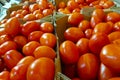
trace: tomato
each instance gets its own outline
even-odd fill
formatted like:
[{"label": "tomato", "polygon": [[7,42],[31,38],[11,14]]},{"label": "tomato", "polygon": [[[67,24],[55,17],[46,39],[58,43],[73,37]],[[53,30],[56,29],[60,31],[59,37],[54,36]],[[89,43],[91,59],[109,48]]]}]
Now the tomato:
[{"label": "tomato", "polygon": [[102,33],[108,34],[112,32],[113,28],[112,26],[109,26],[109,24],[104,22],[100,22],[102,23],[98,23],[95,27],[94,26],[93,33],[101,32]]},{"label": "tomato", "polygon": [[4,34],[0,36],[0,44],[5,43],[3,42],[8,41],[12,40],[11,36],[7,34]]},{"label": "tomato", "polygon": [[20,27],[20,23],[18,19],[19,18],[13,17],[9,19],[8,19],[5,25],[5,32],[10,35],[14,36],[18,34],[19,32]]},{"label": "tomato", "polygon": [[117,39],[120,39],[120,32],[118,31],[117,31],[110,33],[108,36],[108,37],[110,41],[111,42],[112,42]]},{"label": "tomato", "polygon": [[104,46],[110,43],[109,39],[107,35],[103,33],[95,33],[97,34],[93,34],[89,41],[89,45],[90,51],[98,56],[99,56],[101,50],[103,46]]},{"label": "tomato", "polygon": [[67,41],[69,40],[62,42],[62,44],[60,46],[60,53],[61,61],[62,59],[63,63],[68,64],[72,64],[77,63],[77,62],[79,58],[79,52],[77,46],[71,41]]},{"label": "tomato", "polygon": [[68,23],[72,25],[77,26],[84,18],[85,17],[81,14],[77,12],[73,12],[75,13],[70,14],[68,18]]},{"label": "tomato", "polygon": [[50,58],[54,60],[56,56],[56,52],[54,51],[55,50],[50,47],[46,46],[40,46],[36,48],[33,53],[35,57],[35,58],[46,57]]},{"label": "tomato", "polygon": [[65,8],[66,6],[66,5],[64,1],[62,1],[58,4],[58,8]]},{"label": "tomato", "polygon": [[73,0],[69,0],[67,3],[67,6],[71,12],[73,10],[76,8],[80,8],[79,7],[78,3]]},{"label": "tomato", "polygon": [[112,77],[116,75],[107,67],[102,63],[101,62],[99,75],[99,80],[107,80]]},{"label": "tomato", "polygon": [[26,22],[24,25],[23,23],[22,30],[22,34],[26,36],[27,36],[32,32],[38,30],[39,30],[40,24],[37,22],[33,21],[30,21]]},{"label": "tomato", "polygon": [[4,71],[0,72],[0,79],[3,80],[9,80],[10,79],[10,75],[9,71]]},{"label": "tomato", "polygon": [[42,31],[35,31],[31,32],[28,36],[28,40],[31,41],[38,41],[39,43],[39,40],[43,33]]},{"label": "tomato", "polygon": [[34,15],[39,14],[43,13],[42,12],[39,8],[37,11],[36,9],[33,13]]},{"label": "tomato", "polygon": [[36,20],[36,16],[34,14],[30,13],[31,14],[26,14],[23,18],[24,21],[29,21]]},{"label": "tomato", "polygon": [[43,57],[41,58],[36,59],[34,62],[32,62],[28,68],[27,73],[27,80],[54,80],[55,70],[55,65],[52,59]]},{"label": "tomato", "polygon": [[90,51],[89,48],[89,39],[86,38],[82,38],[78,40],[76,44],[76,45],[78,48],[80,55],[87,53]]},{"label": "tomato", "polygon": [[52,33],[54,31],[54,27],[53,27],[52,23],[48,22],[43,22],[45,23],[41,23],[40,27],[40,31],[45,32]]},{"label": "tomato", "polygon": [[41,1],[39,1],[39,8],[42,10],[46,9],[50,6],[48,6],[48,2],[43,0]]},{"label": "tomato", "polygon": [[8,70],[4,60],[2,59],[4,58],[0,58],[0,72],[1,72],[6,69]]},{"label": "tomato", "polygon": [[102,6],[104,9],[109,8],[115,5],[114,1],[109,1],[109,0],[105,2]]},{"label": "tomato", "polygon": [[85,37],[89,39],[90,39],[90,38],[93,34],[93,29],[86,29],[84,33],[85,33]]},{"label": "tomato", "polygon": [[71,40],[69,41],[77,42],[79,39],[84,37],[84,33],[83,32],[80,28],[75,27],[71,27],[67,29],[66,29],[64,33],[64,36],[66,40]]},{"label": "tomato", "polygon": [[0,45],[0,55],[4,55],[7,51],[14,49],[16,50],[17,48],[17,44],[15,42],[11,41],[7,41],[3,43]]},{"label": "tomato", "polygon": [[114,26],[114,31],[120,31],[120,21],[119,21],[115,23]]},{"label": "tomato", "polygon": [[46,16],[51,15],[53,13],[52,9],[44,9],[42,12],[43,15]]},{"label": "tomato", "polygon": [[35,58],[31,56],[27,56],[27,57],[22,58],[15,67],[13,67],[10,73],[10,79],[13,80],[26,80],[27,71],[28,67],[35,59]]},{"label": "tomato", "polygon": [[56,45],[57,39],[55,35],[51,33],[44,33],[40,38],[40,44],[43,45],[48,46],[52,48],[54,48]]},{"label": "tomato", "polygon": [[90,28],[90,22],[86,20],[82,20],[78,25],[78,29],[79,28],[83,31],[84,31],[89,28]]},{"label": "tomato", "polygon": [[114,77],[109,79],[107,80],[120,80],[120,77]]},{"label": "tomato", "polygon": [[11,69],[19,62],[19,60],[23,58],[23,55],[19,52],[15,50],[11,50],[7,51],[4,55],[3,58],[8,68]]},{"label": "tomato", "polygon": [[15,41],[18,46],[18,49],[21,50],[24,45],[27,44],[28,41],[26,37],[21,35],[22,36],[15,36],[13,39],[14,43]]},{"label": "tomato", "polygon": [[120,21],[120,14],[116,12],[111,12],[107,14],[106,17],[106,21],[110,21],[114,23]]},{"label": "tomato", "polygon": [[39,46],[40,46],[40,43],[36,41],[31,41],[29,42],[23,46],[22,50],[23,54],[25,54],[27,56],[33,56],[33,53],[35,49]]},{"label": "tomato", "polygon": [[[114,72],[120,72],[120,63],[119,65],[120,62],[119,58],[120,60],[120,55],[119,50],[120,52],[120,47],[118,45],[114,44],[109,44],[105,46],[104,46],[101,51],[100,56],[101,62],[110,69]],[[113,65],[114,65],[114,66],[113,67]]]},{"label": "tomato", "polygon": [[31,13],[34,12],[34,11],[39,9],[39,4],[35,3],[33,5],[32,3],[29,7],[29,10]]},{"label": "tomato", "polygon": [[[84,80],[92,80],[96,79],[98,74],[99,68],[99,63],[97,57],[91,53],[87,53],[85,54],[84,54],[81,56],[80,57],[77,64],[78,72],[79,77]],[[87,76],[87,77],[86,78],[86,76]]]}]

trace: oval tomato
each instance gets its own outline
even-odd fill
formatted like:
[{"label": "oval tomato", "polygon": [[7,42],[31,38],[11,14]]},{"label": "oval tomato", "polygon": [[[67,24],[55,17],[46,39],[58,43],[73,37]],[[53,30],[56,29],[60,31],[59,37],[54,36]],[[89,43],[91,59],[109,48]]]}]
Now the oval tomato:
[{"label": "oval tomato", "polygon": [[9,71],[3,71],[1,72],[0,73],[0,79],[3,80],[10,80],[10,75]]},{"label": "oval tomato", "polygon": [[79,77],[84,80],[92,80],[96,79],[98,74],[99,68],[99,64],[98,60],[96,56],[90,53],[87,53],[83,55],[79,58],[78,64],[77,62],[78,73]]},{"label": "oval tomato", "polygon": [[71,41],[64,41],[60,46],[60,51],[61,61],[62,59],[63,63],[68,64],[72,64],[77,63],[77,62],[79,58],[79,52],[77,46]]},{"label": "oval tomato", "polygon": [[27,80],[54,80],[55,69],[55,65],[52,59],[43,57],[41,58],[36,59],[34,62],[32,62],[28,68],[27,73]]}]

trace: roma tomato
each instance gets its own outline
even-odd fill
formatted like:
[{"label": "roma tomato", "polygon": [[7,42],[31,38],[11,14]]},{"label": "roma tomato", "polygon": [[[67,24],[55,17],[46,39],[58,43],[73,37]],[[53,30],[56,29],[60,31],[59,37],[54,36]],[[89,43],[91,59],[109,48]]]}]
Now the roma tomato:
[{"label": "roma tomato", "polygon": [[100,65],[99,78],[99,80],[107,80],[112,77],[116,75],[107,67],[102,63]]},{"label": "roma tomato", "polygon": [[99,63],[97,57],[91,53],[87,53],[83,55],[79,58],[78,64],[77,62],[78,73],[79,77],[83,80],[92,80],[96,79],[98,74],[99,68]]},{"label": "roma tomato", "polygon": [[68,28],[66,31],[65,29],[64,36],[66,40],[69,40],[75,42],[77,42],[79,39],[84,37],[84,33],[83,32],[80,28],[75,27],[72,27]]},{"label": "roma tomato", "polygon": [[55,35],[51,33],[44,33],[40,38],[40,44],[46,46],[50,46],[48,47],[54,48],[56,45],[57,39]]},{"label": "roma tomato", "polygon": [[7,34],[4,34],[0,36],[0,44],[5,43],[3,42],[8,41],[12,40],[11,36]]},{"label": "roma tomato", "polygon": [[61,61],[62,59],[63,63],[68,64],[72,64],[77,63],[77,62],[79,58],[79,52],[77,46],[71,41],[67,41],[69,40],[65,41],[60,45],[60,51]]},{"label": "roma tomato", "polygon": [[22,50],[23,54],[27,55],[28,56],[33,56],[33,53],[35,49],[39,46],[40,46],[40,43],[36,41],[31,41],[29,42],[23,46]]},{"label": "roma tomato", "polygon": [[13,41],[7,41],[3,43],[0,45],[0,55],[4,55],[7,51],[14,49],[16,50],[17,48],[17,44]]},{"label": "roma tomato", "polygon": [[10,80],[10,75],[9,71],[3,71],[1,72],[0,73],[0,79],[3,80]]},{"label": "roma tomato", "polygon": [[28,36],[31,32],[39,30],[40,24],[37,22],[33,21],[30,21],[26,22],[24,25],[23,23],[22,30],[22,34],[26,36]]},{"label": "roma tomato", "polygon": [[104,46],[110,43],[110,42],[107,35],[103,33],[97,33],[93,35],[92,36],[89,41],[89,47],[92,52],[93,53],[97,55],[98,57],[99,55],[101,50],[103,46]]},{"label": "roma tomato", "polygon": [[15,50],[10,50],[8,51],[4,54],[3,58],[8,68],[11,69],[23,58],[23,55],[19,52]]},{"label": "roma tomato", "polygon": [[[101,62],[110,69],[115,72],[119,72],[120,74],[120,52],[119,54],[120,50],[120,46],[119,46],[115,44],[109,44],[105,46],[104,46],[101,51],[100,56]],[[114,66],[113,67],[113,65],[114,65]]]},{"label": "roma tomato", "polygon": [[14,36],[18,34],[19,32],[20,27],[20,23],[18,19],[19,18],[13,17],[9,19],[8,19],[5,25],[5,32],[10,35]]},{"label": "roma tomato", "polygon": [[55,65],[52,59],[43,57],[41,58],[36,59],[34,62],[32,62],[28,68],[27,73],[27,80],[54,80],[55,70]]}]

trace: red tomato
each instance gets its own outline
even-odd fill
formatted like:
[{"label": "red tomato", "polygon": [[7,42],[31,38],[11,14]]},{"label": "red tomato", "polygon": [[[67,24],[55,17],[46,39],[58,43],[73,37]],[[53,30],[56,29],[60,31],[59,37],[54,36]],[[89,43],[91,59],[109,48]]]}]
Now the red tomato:
[{"label": "red tomato", "polygon": [[90,39],[90,38],[93,34],[93,29],[87,29],[86,28],[85,33],[86,38]]},{"label": "red tomato", "polygon": [[101,50],[103,46],[104,46],[110,43],[110,42],[107,35],[103,33],[97,33],[93,35],[92,36],[89,41],[89,47],[92,52],[93,53],[97,55],[98,57],[99,55]]},{"label": "red tomato", "polygon": [[33,56],[33,53],[35,49],[39,46],[40,46],[40,43],[36,41],[31,41],[29,42],[23,46],[22,50],[23,54],[27,55],[28,56]]},{"label": "red tomato", "polygon": [[0,79],[3,80],[10,80],[10,73],[7,71],[3,71],[1,72],[0,73]]},{"label": "red tomato", "polygon": [[83,55],[79,58],[79,60],[77,64],[78,70],[78,74],[81,79],[86,80],[92,80],[96,79],[98,74],[99,68],[99,64],[98,60],[96,56],[90,53],[87,53]]},{"label": "red tomato", "polygon": [[4,54],[3,58],[8,68],[11,69],[23,58],[23,55],[19,52],[15,50],[10,50],[8,51]]},{"label": "red tomato", "polygon": [[0,36],[0,44],[4,43],[5,41],[9,41],[13,39],[9,36],[11,35],[5,34],[4,34]]},{"label": "red tomato", "polygon": [[31,41],[38,41],[39,43],[39,40],[43,33],[42,31],[35,31],[31,32],[28,36],[28,40]]},{"label": "red tomato", "polygon": [[80,55],[84,54],[89,52],[89,39],[85,38],[82,38],[78,40],[76,44],[76,45],[78,48]]},{"label": "red tomato", "polygon": [[66,40],[69,40],[75,42],[77,42],[79,39],[84,37],[84,34],[80,28],[75,27],[72,27],[68,28],[66,31],[65,29],[64,36]]},{"label": "red tomato", "polygon": [[77,63],[77,62],[79,58],[79,52],[77,46],[71,41],[64,41],[60,46],[60,51],[61,61],[62,59],[63,63],[68,64],[72,64]]},{"label": "red tomato", "polygon": [[116,75],[107,67],[102,63],[101,62],[99,75],[99,80],[107,80],[112,77]]},{"label": "red tomato", "polygon": [[32,62],[28,68],[27,73],[27,80],[54,80],[55,70],[55,65],[52,59],[43,57],[41,58],[36,59],[34,62]]},{"label": "red tomato", "polygon": [[113,71],[115,72],[119,72],[120,74],[120,52],[119,54],[120,50],[120,47],[118,45],[114,44],[109,44],[105,46],[104,46],[101,51],[100,56],[101,61],[102,63]]},{"label": "red tomato", "polygon": [[20,23],[18,19],[19,18],[13,17],[9,19],[8,19],[5,25],[5,32],[10,35],[14,36],[18,34],[19,32],[20,27]]},{"label": "red tomato", "polygon": [[10,73],[10,79],[13,80],[26,80],[26,76],[28,67],[35,59],[35,58],[31,56],[27,56],[23,58],[22,58],[15,67],[13,67]]},{"label": "red tomato", "polygon": [[11,41],[7,41],[3,43],[0,45],[0,55],[4,55],[7,51],[14,49],[16,50],[17,48],[17,44],[15,42]]},{"label": "red tomato", "polygon": [[40,44],[46,46],[50,46],[48,47],[54,48],[56,45],[57,39],[55,35],[51,33],[44,33],[40,38]]},{"label": "red tomato", "polygon": [[32,32],[38,30],[39,30],[40,24],[37,22],[33,21],[30,21],[26,22],[24,25],[23,23],[22,30],[22,34],[26,36],[27,36]]}]

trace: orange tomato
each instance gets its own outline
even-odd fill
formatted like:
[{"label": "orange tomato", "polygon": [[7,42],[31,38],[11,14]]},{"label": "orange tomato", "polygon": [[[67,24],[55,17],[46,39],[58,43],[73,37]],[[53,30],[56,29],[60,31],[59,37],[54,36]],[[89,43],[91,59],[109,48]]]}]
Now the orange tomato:
[{"label": "orange tomato", "polygon": [[73,0],[69,0],[67,3],[67,6],[70,11],[74,10],[75,8],[79,8],[79,7],[78,3]]},{"label": "orange tomato", "polygon": [[39,13],[35,15],[36,17],[36,19],[40,19],[44,17],[43,14],[39,14]]},{"label": "orange tomato", "polygon": [[50,47],[46,46],[40,46],[36,48],[33,53],[35,57],[35,58],[46,57],[50,58],[54,60],[56,56],[56,52],[54,51],[55,50]]},{"label": "orange tomato", "polygon": [[102,6],[104,9],[109,8],[115,5],[114,1],[111,1],[109,0],[105,2]]},{"label": "orange tomato", "polygon": [[44,9],[42,12],[43,15],[46,16],[51,15],[53,13],[52,9]]},{"label": "orange tomato", "polygon": [[39,9],[39,4],[37,3],[33,3],[35,4],[31,4],[29,7],[29,10],[31,13],[34,12],[34,11]]},{"label": "orange tomato", "polygon": [[9,80],[10,79],[10,75],[9,71],[4,71],[0,72],[0,79],[3,80]]},{"label": "orange tomato", "polygon": [[78,29],[79,28],[83,31],[84,31],[89,28],[91,27],[90,24],[90,22],[86,20],[82,20],[78,25]]},{"label": "orange tomato", "polygon": [[85,33],[86,38],[90,39],[90,38],[93,34],[93,29],[87,29],[86,28]]},{"label": "orange tomato", "polygon": [[9,19],[8,19],[5,25],[5,32],[10,35],[13,36],[17,35],[19,32],[20,27],[20,23],[18,19],[19,18],[13,17]]},{"label": "orange tomato", "polygon": [[103,46],[104,46],[110,43],[108,36],[104,33],[95,33],[97,34],[93,34],[89,41],[89,47],[91,52],[98,56],[99,56],[101,50]]},{"label": "orange tomato", "polygon": [[42,12],[39,8],[37,11],[36,9],[33,13],[34,15],[39,14],[43,13]]},{"label": "orange tomato", "polygon": [[21,58],[22,60],[23,56],[20,52],[19,52],[16,50],[10,50],[8,51],[4,54],[3,58],[8,68],[11,69],[20,61]]},{"label": "orange tomato", "polygon": [[90,51],[89,48],[88,43],[89,45],[89,39],[85,38],[82,38],[78,40],[76,44],[76,45],[78,48],[80,55],[87,53]]},{"label": "orange tomato", "polygon": [[58,5],[58,9],[61,8],[65,8],[66,6],[66,5],[64,1],[61,1]]},{"label": "orange tomato", "polygon": [[17,45],[19,50],[23,49],[22,48],[28,41],[26,37],[21,35],[22,36],[18,35],[20,36],[15,36],[13,39],[14,43],[15,41]]},{"label": "orange tomato", "polygon": [[76,25],[77,26],[84,18],[85,17],[81,14],[77,12],[73,12],[75,13],[70,14],[68,18],[68,23],[72,25]]},{"label": "orange tomato", "polygon": [[12,40],[11,36],[7,34],[4,34],[0,36],[0,44],[5,43],[3,42],[8,41]]},{"label": "orange tomato", "polygon": [[13,41],[7,41],[3,43],[0,45],[0,55],[4,55],[7,51],[14,49],[16,50],[17,48],[17,44]]},{"label": "orange tomato", "polygon": [[114,23],[120,21],[120,14],[116,12],[111,12],[107,14],[106,17],[106,21],[110,21]]},{"label": "orange tomato", "polygon": [[[99,68],[99,63],[97,58],[94,54],[90,53],[85,53],[87,54],[82,54],[84,55],[80,56],[78,63],[77,63],[78,75],[82,80],[96,80],[98,74]],[[91,62],[92,62],[92,63],[91,64]],[[91,75],[91,73],[92,73],[92,74]],[[86,78],[86,76],[87,76],[87,77]]]},{"label": "orange tomato", "polygon": [[50,6],[48,6],[48,1],[42,0],[40,0],[39,3],[39,8],[42,10],[46,9]]},{"label": "orange tomato", "polygon": [[119,21],[115,23],[113,28],[115,28],[112,30],[116,31],[120,31],[120,21]]},{"label": "orange tomato", "polygon": [[36,41],[31,41],[29,42],[23,46],[22,50],[23,54],[25,54],[27,56],[33,56],[33,53],[35,49],[39,46],[40,46],[40,43]]},{"label": "orange tomato", "polygon": [[[119,58],[120,60],[120,55],[119,50],[120,52],[120,46],[119,46],[115,44],[107,44],[109,45],[104,46],[101,51],[100,54],[100,58],[101,62],[111,70],[116,73],[119,73],[120,71],[120,63],[119,65],[120,61]],[[114,65],[114,66],[113,67],[113,65]]]},{"label": "orange tomato", "polygon": [[84,34],[80,28],[75,27],[71,27],[67,29],[66,29],[64,33],[64,38],[67,40],[74,41],[72,42],[77,42],[79,39],[84,37]]},{"label": "orange tomato", "polygon": [[39,30],[40,24],[40,23],[33,21],[30,21],[26,22],[24,25],[23,23],[22,30],[22,34],[26,36],[27,38],[28,36],[31,32]]},{"label": "orange tomato", "polygon": [[52,23],[48,22],[43,22],[45,23],[41,23],[40,27],[40,31],[48,33],[46,32],[51,33],[54,31],[54,27]]},{"label": "orange tomato", "polygon": [[34,14],[30,13],[31,14],[26,14],[23,18],[24,21],[29,21],[36,20],[36,16]]},{"label": "orange tomato", "polygon": [[43,57],[41,58],[36,59],[34,62],[32,62],[28,68],[27,73],[27,80],[54,80],[55,70],[55,65],[52,59]]},{"label": "orange tomato", "polygon": [[55,35],[51,33],[44,33],[40,38],[40,44],[46,46],[50,46],[48,47],[54,48],[56,45],[57,39]]},{"label": "orange tomato", "polygon": [[28,36],[28,41],[38,41],[39,43],[39,40],[43,33],[42,31],[35,31],[31,32]]},{"label": "orange tomato", "polygon": [[83,0],[75,0],[75,2],[77,2],[79,4],[84,4],[86,2]]},{"label": "orange tomato", "polygon": [[62,44],[60,46],[60,53],[61,61],[62,59],[63,63],[68,64],[72,64],[77,63],[77,62],[79,58],[79,52],[77,46],[71,41],[67,41],[69,40],[62,42]]}]

